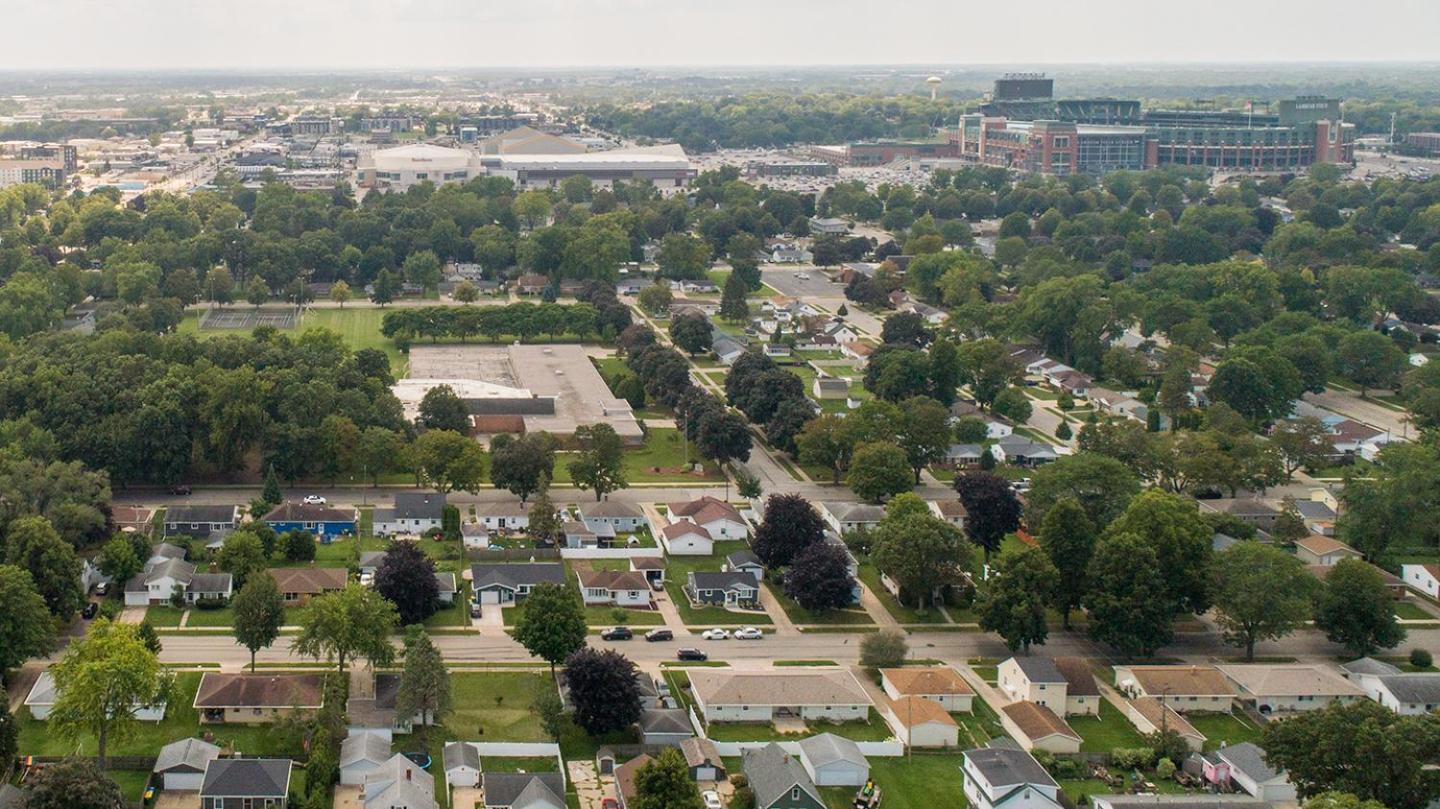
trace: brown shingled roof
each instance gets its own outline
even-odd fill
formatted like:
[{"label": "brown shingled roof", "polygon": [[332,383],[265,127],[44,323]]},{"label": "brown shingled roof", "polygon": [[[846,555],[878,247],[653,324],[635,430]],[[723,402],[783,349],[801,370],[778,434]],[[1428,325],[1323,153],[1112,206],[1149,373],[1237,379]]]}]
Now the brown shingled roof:
[{"label": "brown shingled roof", "polygon": [[1221,672],[1213,666],[1191,665],[1155,666],[1126,666],[1137,684],[1148,694],[1166,694],[1171,697],[1190,696],[1233,696],[1234,692]]},{"label": "brown shingled roof", "polygon": [[1078,740],[1082,739],[1067,723],[1047,707],[1028,701],[1019,701],[1003,707],[1002,710],[1028,738],[1033,741],[1054,735],[1059,735]]},{"label": "brown shingled roof", "polygon": [[882,675],[903,695],[973,695],[974,691],[952,668],[945,666],[928,666],[924,667],[894,668],[882,669]]},{"label": "brown shingled roof", "polygon": [[935,722],[949,726],[956,726],[957,724],[947,711],[938,702],[924,697],[907,696],[897,700],[889,700],[888,704],[891,713],[899,723],[907,727],[913,727],[930,722]]},{"label": "brown shingled roof", "polygon": [[1101,693],[1095,678],[1088,665],[1083,659],[1076,657],[1056,657],[1053,661],[1067,682],[1067,696],[1097,696]]},{"label": "brown shingled roof", "polygon": [[319,708],[323,701],[323,675],[318,673],[310,674],[278,674],[250,673],[232,674],[209,672],[203,674],[193,705],[197,708],[264,707],[286,708],[290,707]]},{"label": "brown shingled roof", "polygon": [[268,571],[277,583],[277,587],[282,594],[319,594],[327,591],[342,590],[348,581],[348,571],[343,568],[273,568]]}]

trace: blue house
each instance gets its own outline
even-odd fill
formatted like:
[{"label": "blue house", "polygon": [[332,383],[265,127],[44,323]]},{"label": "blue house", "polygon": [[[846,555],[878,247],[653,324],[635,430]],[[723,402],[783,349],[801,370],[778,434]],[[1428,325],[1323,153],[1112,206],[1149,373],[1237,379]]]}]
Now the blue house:
[{"label": "blue house", "polygon": [[337,536],[357,533],[357,520],[355,512],[325,506],[291,502],[285,502],[265,515],[264,520],[277,534],[292,531],[306,531],[312,533],[323,543],[328,543]]}]

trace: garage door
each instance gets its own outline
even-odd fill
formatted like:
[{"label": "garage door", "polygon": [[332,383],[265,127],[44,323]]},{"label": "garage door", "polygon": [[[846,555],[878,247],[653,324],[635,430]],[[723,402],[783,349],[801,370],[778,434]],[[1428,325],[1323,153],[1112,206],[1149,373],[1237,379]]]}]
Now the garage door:
[{"label": "garage door", "polygon": [[203,785],[204,773],[166,773],[164,777],[164,789],[168,791],[199,791]]}]

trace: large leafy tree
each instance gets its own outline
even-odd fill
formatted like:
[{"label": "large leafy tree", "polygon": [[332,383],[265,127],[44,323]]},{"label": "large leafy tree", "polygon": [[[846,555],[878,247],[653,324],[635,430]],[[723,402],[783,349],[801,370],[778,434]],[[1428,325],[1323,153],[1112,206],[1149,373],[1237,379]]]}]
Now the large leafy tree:
[{"label": "large leafy tree", "polygon": [[423,478],[439,491],[446,492],[461,490],[476,493],[483,482],[485,473],[485,455],[479,444],[459,432],[433,428],[420,435],[415,441],[412,451],[413,462]]},{"label": "large leafy tree", "polygon": [[1087,575],[1091,587],[1085,601],[1089,618],[1089,634],[1094,639],[1107,644],[1126,656],[1149,656],[1171,640],[1174,609],[1156,552],[1152,546],[1134,534],[1106,534],[1097,545]]},{"label": "large leafy tree", "polygon": [[1022,650],[1028,653],[1032,645],[1045,643],[1049,632],[1045,613],[1060,575],[1043,550],[1031,547],[1004,554],[997,559],[980,592],[977,609],[981,629],[999,634],[1011,651]]},{"label": "large leafy tree", "polygon": [[846,484],[861,499],[872,502],[879,502],[900,493],[909,491],[913,485],[909,459],[903,449],[891,442],[877,441],[858,445],[854,450],[852,462],[846,477]]},{"label": "large leafy tree", "polygon": [[275,579],[269,575],[258,575],[250,578],[240,589],[231,604],[234,615],[232,622],[236,640],[251,652],[251,670],[255,669],[255,656],[259,649],[271,646],[278,637],[280,629],[284,622],[284,602]]},{"label": "large leafy tree", "polygon": [[138,558],[134,547],[126,538],[118,536],[105,543],[97,560],[100,571],[122,586],[142,570],[145,560]]},{"label": "large leafy tree", "polygon": [[697,314],[682,314],[671,319],[668,333],[675,345],[693,356],[701,354],[710,348],[712,337],[712,327],[705,315]]},{"label": "large leafy tree", "polygon": [[949,423],[949,411],[936,400],[922,396],[904,400],[899,407],[901,416],[897,429],[897,444],[905,451],[907,459],[914,473],[915,486],[921,484],[921,470],[943,457],[951,442],[952,433]]},{"label": "large leafy tree", "polygon": [[221,570],[231,573],[236,585],[242,587],[253,576],[262,574],[267,565],[267,555],[261,539],[253,532],[246,530],[238,530],[226,537],[217,555],[217,562]]},{"label": "large leafy tree", "polygon": [[1097,538],[1097,531],[1082,507],[1073,498],[1062,498],[1051,507],[1040,527],[1038,541],[1059,574],[1051,591],[1052,603],[1061,613],[1063,626],[1069,630],[1071,612],[1083,605],[1088,586],[1087,574]]},{"label": "large leafy tree", "polygon": [[784,574],[784,587],[786,594],[807,610],[822,611],[841,608],[850,604],[853,599],[855,581],[849,571],[849,557],[844,547],[837,543],[814,542],[797,554]]},{"label": "large leafy tree", "polygon": [[5,606],[0,611],[0,671],[16,668],[32,657],[48,654],[55,646],[55,623],[43,598],[35,588],[33,578],[24,569],[11,565],[0,565],[0,603]]},{"label": "large leafy tree", "polygon": [[1177,610],[1198,613],[1204,612],[1209,606],[1211,546],[1212,529],[1200,515],[1192,502],[1180,496],[1149,489],[1133,499],[1124,512],[1109,525],[1105,532],[1113,534],[1127,533],[1144,538],[1154,549],[1170,593],[1170,599]]},{"label": "large leafy tree", "polygon": [[1348,474],[1342,497],[1344,506],[1336,526],[1341,538],[1365,554],[1370,561],[1379,563],[1384,560],[1392,541],[1397,537],[1406,537],[1421,544],[1432,545],[1440,541],[1440,504],[1430,493],[1440,491],[1440,449],[1427,442],[1392,443],[1383,449],[1374,468],[1364,473]]},{"label": "large leafy tree", "polygon": [[598,736],[627,728],[639,720],[642,708],[635,664],[614,650],[599,650],[582,646],[566,657],[563,678],[575,710],[573,716],[576,724],[592,736]]},{"label": "large leafy tree", "polygon": [[1322,709],[1304,712],[1284,721],[1267,723],[1260,743],[1272,768],[1286,771],[1302,800],[1331,790],[1347,793],[1361,799],[1379,801],[1389,807],[1424,807],[1440,795],[1440,773],[1430,765],[1440,754],[1440,715],[1400,716],[1368,699],[1346,704],[1335,702]]},{"label": "large leafy tree", "polygon": [[588,630],[583,604],[578,593],[565,585],[546,583],[536,586],[525,600],[522,614],[516,624],[514,636],[531,654],[548,662],[553,674],[556,665],[584,646]]},{"label": "large leafy tree", "polygon": [[813,505],[800,494],[776,494],[770,496],[765,503],[764,518],[757,528],[752,545],[756,554],[768,567],[787,567],[802,551],[824,540],[825,522]]},{"label": "large leafy tree", "polygon": [[353,583],[341,590],[320,595],[301,608],[297,620],[301,631],[292,641],[292,649],[298,654],[336,662],[338,671],[344,673],[348,662],[357,657],[367,660],[375,667],[388,666],[393,660],[395,651],[389,639],[399,622],[395,605],[372,589]]},{"label": "large leafy tree", "polygon": [[28,785],[28,793],[21,804],[27,809],[114,809],[127,804],[119,787],[96,762],[86,758],[68,758],[42,768]]},{"label": "large leafy tree", "polygon": [[664,750],[657,756],[641,766],[635,776],[635,798],[628,803],[634,803],[634,809],[703,809],[704,804],[695,781],[690,778],[687,762],[678,748],[671,747]]},{"label": "large leafy tree", "polygon": [[61,538],[46,518],[36,516],[21,518],[10,523],[6,532],[6,561],[29,572],[38,591],[43,597],[50,612],[60,620],[68,620],[79,608],[84,597],[80,582],[81,564],[72,546]]},{"label": "large leafy tree", "polygon": [[71,644],[60,661],[52,668],[57,694],[48,722],[55,732],[71,740],[93,735],[97,742],[98,766],[104,770],[110,741],[124,739],[139,725],[134,715],[138,707],[152,705],[166,698],[170,682],[154,653],[147,648],[134,626],[117,624],[101,618],[93,624],[85,637]]},{"label": "large leafy tree", "polygon": [[1316,600],[1314,619],[1316,628],[1324,632],[1330,641],[1343,645],[1354,657],[1369,655],[1380,649],[1393,647],[1405,639],[1406,631],[1396,620],[1394,602],[1379,569],[1359,560],[1346,559],[1333,566],[1327,574],[1319,595]]},{"label": "large leafy tree", "polygon": [[575,440],[579,448],[578,457],[568,465],[568,469],[577,486],[594,492],[597,503],[608,493],[628,486],[623,469],[623,448],[619,436],[609,424],[595,424],[576,427]]},{"label": "large leafy tree", "polygon": [[992,553],[998,550],[1005,535],[1019,529],[1022,507],[1008,480],[988,472],[974,471],[955,477],[954,486],[966,511],[965,531],[970,540],[983,549],[987,561]]},{"label": "large leafy tree", "polygon": [[434,561],[414,542],[398,541],[393,542],[376,570],[374,584],[375,590],[395,605],[400,623],[404,625],[419,624],[437,611],[439,604],[438,586]]},{"label": "large leafy tree", "polygon": [[1069,497],[1079,502],[1095,526],[1106,526],[1123,512],[1141,487],[1136,475],[1120,461],[1093,453],[1081,452],[1057,460],[1038,469],[1034,475],[1032,489],[1027,495],[1027,522],[1032,525],[1042,524],[1046,513],[1059,499]]},{"label": "large leafy tree", "polygon": [[957,583],[962,573],[970,564],[971,548],[957,527],[924,511],[907,510],[896,514],[887,514],[872,534],[871,558],[877,568],[897,582],[903,594],[913,598],[918,606],[923,608],[931,603],[933,593],[939,588]]},{"label": "large leafy tree", "polygon": [[451,687],[449,673],[439,650],[421,626],[413,626],[406,635],[401,678],[397,695],[396,710],[398,715],[406,717],[419,716],[422,736],[428,733],[428,727],[441,721],[452,710]]},{"label": "large leafy tree", "polygon": [[521,499],[522,503],[549,483],[554,467],[556,445],[555,438],[544,431],[515,438],[497,436],[491,443],[491,480],[496,487],[506,489]]},{"label": "large leafy tree", "polygon": [[832,414],[824,414],[807,421],[794,439],[799,459],[803,462],[828,469],[831,474],[831,482],[838,484],[841,476],[847,466],[852,447],[844,419]]},{"label": "large leafy tree", "polygon": [[426,392],[419,405],[417,423],[422,427],[428,429],[448,430],[464,435],[470,433],[471,425],[469,409],[450,385],[437,385]]},{"label": "large leafy tree", "polygon": [[1213,566],[1213,593],[1217,623],[1224,630],[1226,642],[1244,648],[1246,660],[1253,660],[1255,644],[1259,641],[1277,639],[1301,627],[1310,618],[1316,581],[1295,557],[1277,548],[1250,541],[1239,541],[1215,556]]}]

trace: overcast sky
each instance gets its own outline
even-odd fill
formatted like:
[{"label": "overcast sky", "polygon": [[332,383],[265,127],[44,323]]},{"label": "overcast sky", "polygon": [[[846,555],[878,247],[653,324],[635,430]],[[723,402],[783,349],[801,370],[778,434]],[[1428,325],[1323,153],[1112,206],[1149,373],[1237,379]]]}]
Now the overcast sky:
[{"label": "overcast sky", "polygon": [[379,0],[0,0],[0,19],[8,33],[0,53],[0,68],[350,68],[632,65],[746,65],[976,63],[1440,60],[1440,0],[1027,0]]}]

